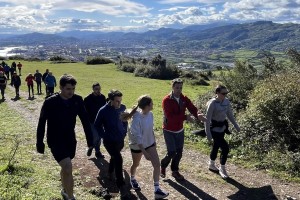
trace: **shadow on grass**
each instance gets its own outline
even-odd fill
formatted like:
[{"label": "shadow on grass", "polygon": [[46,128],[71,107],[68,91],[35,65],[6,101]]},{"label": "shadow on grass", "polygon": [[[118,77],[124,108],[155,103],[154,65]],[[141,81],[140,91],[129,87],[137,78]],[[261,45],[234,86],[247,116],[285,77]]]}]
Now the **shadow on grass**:
[{"label": "shadow on grass", "polygon": [[234,186],[240,190],[236,193],[227,197],[232,200],[241,200],[239,199],[248,200],[257,199],[272,200],[276,200],[278,199],[274,193],[272,187],[269,185],[258,188],[250,188],[243,185],[235,180],[231,178],[228,178],[226,181]]},{"label": "shadow on grass", "polygon": [[216,199],[203,191],[196,186],[194,184],[187,180],[180,181],[174,182],[173,180],[169,179],[165,179],[164,182],[166,182],[175,189],[183,195],[186,199],[193,200],[197,200],[201,199],[208,200],[216,200]]}]

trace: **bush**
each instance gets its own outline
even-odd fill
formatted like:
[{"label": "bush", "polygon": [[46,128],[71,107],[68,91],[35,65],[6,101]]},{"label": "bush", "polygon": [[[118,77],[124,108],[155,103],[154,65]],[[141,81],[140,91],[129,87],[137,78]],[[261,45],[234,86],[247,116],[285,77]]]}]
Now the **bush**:
[{"label": "bush", "polygon": [[12,60],[24,60],[26,59],[22,56],[18,55],[13,55],[15,56],[9,56],[9,58],[7,59]]},{"label": "bush", "polygon": [[50,61],[62,61],[67,60],[63,57],[59,56],[54,56],[50,58]]},{"label": "bush", "polygon": [[207,82],[205,82],[207,81],[202,78],[201,78],[197,80],[193,80],[187,81],[192,85],[197,85],[208,86],[211,85]]},{"label": "bush", "polygon": [[242,128],[241,134],[240,134],[233,138],[232,142],[242,148],[245,154],[249,153],[260,160],[262,167],[286,171],[294,175],[300,176],[299,159],[295,159],[300,152],[300,100],[299,73],[293,72],[287,72],[276,75],[274,75],[260,82],[255,88],[250,97],[249,105],[245,113],[241,115],[240,121],[240,125]]},{"label": "bush", "polygon": [[136,64],[130,63],[122,63],[122,65],[118,65],[118,69],[122,71],[127,72],[133,73],[136,67]]},{"label": "bush", "polygon": [[86,60],[86,64],[89,65],[105,64],[113,63],[113,61],[107,58],[105,58],[100,56],[98,57],[88,57]]},{"label": "bush", "polygon": [[150,78],[157,79],[168,80],[173,79],[179,77],[179,70],[174,66],[168,66],[165,68],[164,68],[160,66],[144,65],[140,65],[138,66],[137,66],[134,72],[134,75],[137,76]]}]

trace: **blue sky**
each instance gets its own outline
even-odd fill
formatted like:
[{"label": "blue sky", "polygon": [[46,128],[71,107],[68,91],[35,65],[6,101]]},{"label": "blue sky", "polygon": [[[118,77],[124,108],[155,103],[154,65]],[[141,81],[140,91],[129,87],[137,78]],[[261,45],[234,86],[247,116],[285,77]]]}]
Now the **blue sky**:
[{"label": "blue sky", "polygon": [[74,30],[105,31],[133,31],[138,32],[157,29],[164,27],[178,28],[182,28],[186,26],[200,24],[206,24],[218,22],[227,22],[242,23],[251,21],[266,20],[281,23],[291,22],[294,23],[300,23],[300,0],[231,0],[227,1],[215,0],[71,0],[8,0],[4,1],[0,0],[0,33],[23,33],[36,32],[51,33]]}]

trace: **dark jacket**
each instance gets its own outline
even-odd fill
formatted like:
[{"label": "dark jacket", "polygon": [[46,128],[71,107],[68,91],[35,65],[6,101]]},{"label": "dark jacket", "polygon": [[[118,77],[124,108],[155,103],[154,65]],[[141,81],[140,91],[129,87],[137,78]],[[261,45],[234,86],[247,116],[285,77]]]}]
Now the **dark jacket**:
[{"label": "dark jacket", "polygon": [[122,104],[120,108],[119,109],[115,109],[114,107],[110,105],[109,101],[107,104],[100,109],[98,113],[94,124],[96,129],[98,132],[101,138],[103,138],[104,142],[108,141],[115,142],[124,141],[127,132],[128,122],[124,122],[120,120],[120,114],[126,110],[126,106]]},{"label": "dark jacket", "polygon": [[101,94],[98,96],[96,96],[92,93],[91,92],[84,100],[84,104],[89,116],[90,122],[93,123],[94,123],[96,116],[100,108],[106,104],[106,97],[102,94]]},{"label": "dark jacket", "polygon": [[60,95],[56,93],[45,100],[41,110],[39,121],[37,129],[37,144],[43,143],[43,141],[45,130],[45,125],[47,120],[47,142],[49,147],[50,147],[62,144],[72,144],[76,143],[75,128],[76,120],[77,114],[82,122],[87,142],[89,147],[93,145],[92,133],[87,113],[84,106],[83,101],[81,96],[74,94],[73,97],[67,100],[62,99]]},{"label": "dark jacket", "polygon": [[21,80],[19,76],[17,74],[16,76],[12,76],[12,85],[15,87],[20,87],[21,83]]}]

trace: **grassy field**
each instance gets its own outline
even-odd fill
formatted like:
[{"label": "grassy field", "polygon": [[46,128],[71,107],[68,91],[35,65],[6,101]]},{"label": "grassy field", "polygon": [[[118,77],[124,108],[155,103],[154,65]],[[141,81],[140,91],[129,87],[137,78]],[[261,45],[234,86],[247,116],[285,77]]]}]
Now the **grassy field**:
[{"label": "grassy field", "polygon": [[[148,94],[153,98],[154,104],[154,108],[153,112],[155,117],[155,122],[156,128],[160,128],[162,121],[162,116],[161,102],[164,96],[171,91],[171,81],[167,80],[157,80],[139,77],[135,77],[130,73],[126,73],[117,70],[115,64],[101,65],[86,65],[83,63],[57,64],[52,64],[48,62],[28,62],[22,61],[24,68],[23,66],[21,80],[22,78],[22,85],[21,90],[27,91],[27,87],[25,81],[26,75],[29,73],[34,73],[36,69],[39,69],[41,73],[44,73],[47,68],[52,71],[58,82],[59,78],[62,74],[67,73],[74,75],[78,82],[76,89],[76,93],[84,97],[88,95],[92,91],[91,87],[94,82],[99,82],[102,87],[102,93],[107,96],[109,89],[119,89],[123,94],[123,103],[129,108],[135,105],[137,98],[141,95]],[[193,100],[200,94],[201,94],[213,88],[210,86],[198,86],[184,85],[183,93]],[[57,86],[54,91],[60,91]]]}]

